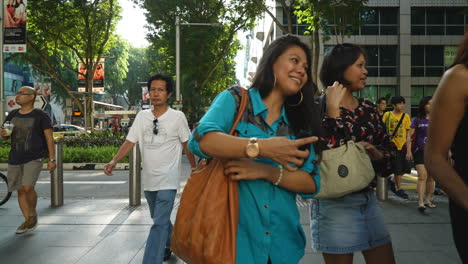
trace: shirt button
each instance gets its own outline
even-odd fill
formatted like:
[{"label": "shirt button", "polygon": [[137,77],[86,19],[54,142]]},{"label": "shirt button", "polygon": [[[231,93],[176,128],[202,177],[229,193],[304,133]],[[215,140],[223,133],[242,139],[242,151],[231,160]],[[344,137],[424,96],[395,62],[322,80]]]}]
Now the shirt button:
[{"label": "shirt button", "polygon": [[268,205],[264,205],[264,208],[267,209],[268,209]]},{"label": "shirt button", "polygon": [[273,136],[275,134],[272,132],[270,132],[270,136]]},{"label": "shirt button", "polygon": [[271,233],[267,231],[267,232],[264,233],[267,235],[269,235]]}]

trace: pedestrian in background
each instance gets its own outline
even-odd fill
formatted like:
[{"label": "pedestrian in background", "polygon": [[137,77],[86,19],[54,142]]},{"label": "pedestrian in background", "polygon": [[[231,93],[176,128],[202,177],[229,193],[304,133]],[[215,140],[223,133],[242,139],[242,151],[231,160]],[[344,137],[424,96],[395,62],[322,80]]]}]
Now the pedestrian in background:
[{"label": "pedestrian in background", "polygon": [[[205,158],[215,157],[227,160],[225,164],[225,175],[238,182],[239,208],[239,217],[236,241],[236,263],[242,264],[273,263],[298,263],[304,254],[305,242],[305,235],[302,228],[296,203],[296,196],[299,192],[305,198],[309,198],[319,190],[319,178],[316,167],[312,162],[316,155],[311,144],[317,137],[295,138],[312,134],[318,124],[309,112],[316,89],[311,80],[311,73],[309,69],[311,58],[309,48],[295,36],[287,35],[274,40],[265,50],[248,93],[249,99],[244,115],[236,129],[239,136],[228,135],[236,115],[236,105],[239,101],[242,87],[234,87],[220,93],[215,99],[208,110],[193,131],[189,143],[190,149],[198,156]],[[304,151],[298,148],[306,145]]]},{"label": "pedestrian in background", "polygon": [[172,228],[170,217],[180,180],[181,170],[182,148],[184,150],[192,168],[196,166],[193,154],[188,150],[187,145],[190,133],[185,115],[180,111],[170,108],[167,103],[173,92],[173,82],[170,77],[158,74],[151,77],[147,84],[152,105],[151,109],[140,111],[137,115],[124,142],[117,153],[109,163],[105,165],[104,170],[105,174],[111,176],[116,164],[132,150],[136,143],[139,143],[142,160],[142,178],[145,195],[153,222],[146,244],[143,260],[143,264],[160,264],[171,257],[170,244],[170,239]]},{"label": "pedestrian in background", "polygon": [[[406,157],[409,160],[413,160],[418,174],[417,190],[418,196],[418,210],[422,212],[425,211],[426,207],[435,208],[435,204],[431,202],[431,197],[434,191],[435,184],[434,180],[427,172],[424,162],[424,150],[427,138],[427,132],[429,121],[429,115],[431,107],[431,96],[426,96],[421,99],[419,103],[418,116],[413,119],[408,133],[406,145],[407,152]],[[414,134],[416,134],[414,142],[415,146],[414,149],[414,153],[412,152],[413,146],[412,138]]]},{"label": "pedestrian in background", "polygon": [[[450,198],[449,205],[454,241],[461,259],[462,263],[468,263],[468,166],[467,158],[468,154],[468,37],[468,33],[465,33],[464,39],[459,46],[453,65],[444,74],[434,95],[431,108],[441,110],[439,111],[431,111],[430,116],[428,136],[425,152],[425,163],[429,174],[439,183]],[[454,165],[453,168],[448,158],[448,153],[451,148]]]},{"label": "pedestrian in background", "polygon": [[48,158],[47,168],[51,173],[56,167],[54,144],[52,134],[52,127],[50,117],[43,111],[39,109],[35,109],[33,105],[36,97],[36,93],[34,87],[24,86],[19,89],[16,95],[15,101],[21,108],[10,112],[6,119],[14,125],[11,135],[8,135],[6,130],[2,127],[0,134],[4,140],[11,137],[11,147],[8,162],[8,170],[7,174],[10,192],[14,191],[18,191],[18,202],[25,221],[17,228],[16,233],[19,234],[35,230],[38,224],[36,208],[37,200],[37,195],[35,189],[35,185],[37,181],[43,165],[43,160],[48,154]]},{"label": "pedestrian in background", "polygon": [[376,103],[377,108],[378,116],[381,121],[383,121],[383,117],[385,113],[387,106],[387,99],[384,97],[382,97],[378,99]]},{"label": "pedestrian in background", "polygon": [[[395,96],[391,98],[391,100],[393,111],[386,112],[383,117],[383,123],[385,124],[387,131],[395,145],[397,150],[395,154],[393,165],[394,172],[393,183],[389,177],[389,183],[391,191],[395,193],[399,198],[408,199],[408,194],[401,188],[401,180],[403,175],[412,171],[409,163],[406,159],[407,152],[403,152],[403,147],[406,143],[407,133],[410,128],[411,122],[410,116],[404,112],[405,104],[405,99],[401,96]],[[406,151],[411,151],[407,149]]]},{"label": "pedestrian in background", "polygon": [[[325,149],[338,148],[347,142],[347,134],[364,146],[375,168],[381,169],[383,174],[388,170],[390,162],[390,152],[394,147],[387,134],[384,126],[380,120],[375,106],[369,99],[353,97],[353,93],[361,91],[365,88],[367,73],[365,52],[357,45],[345,43],[333,47],[325,57],[320,72],[320,79],[326,90],[326,114],[322,122],[325,133],[319,140],[326,144],[318,144]],[[313,199],[311,205],[311,227],[312,249],[322,252],[326,264],[343,263],[353,263],[353,252],[362,252],[367,263],[395,263],[390,236],[385,226],[382,211],[377,201],[373,184],[361,190],[338,198],[324,199]]]}]

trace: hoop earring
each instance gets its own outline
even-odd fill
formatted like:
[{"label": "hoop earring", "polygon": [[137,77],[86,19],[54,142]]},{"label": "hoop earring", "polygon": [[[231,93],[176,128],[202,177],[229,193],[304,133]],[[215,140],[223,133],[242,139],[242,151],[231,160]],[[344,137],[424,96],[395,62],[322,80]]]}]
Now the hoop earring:
[{"label": "hoop earring", "polygon": [[303,95],[302,91],[300,91],[300,95],[301,95],[299,102],[296,104],[289,104],[287,105],[293,107],[298,106],[302,103],[303,99]]}]

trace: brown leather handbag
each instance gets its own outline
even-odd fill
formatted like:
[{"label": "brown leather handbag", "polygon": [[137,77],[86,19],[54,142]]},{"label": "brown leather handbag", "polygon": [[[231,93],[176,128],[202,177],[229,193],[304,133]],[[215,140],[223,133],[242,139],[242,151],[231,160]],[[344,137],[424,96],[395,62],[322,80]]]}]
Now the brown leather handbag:
[{"label": "brown leather handbag", "polygon": [[[197,167],[192,173],[183,191],[171,238],[171,247],[173,252],[186,263],[193,264],[225,264],[236,263],[236,236],[238,221],[238,189],[237,182],[230,180],[224,173],[224,168],[221,159],[214,158],[208,161],[199,163]],[[237,115],[229,134],[233,135],[236,127],[240,120],[247,104],[248,95],[246,90],[241,88],[242,93]]]}]

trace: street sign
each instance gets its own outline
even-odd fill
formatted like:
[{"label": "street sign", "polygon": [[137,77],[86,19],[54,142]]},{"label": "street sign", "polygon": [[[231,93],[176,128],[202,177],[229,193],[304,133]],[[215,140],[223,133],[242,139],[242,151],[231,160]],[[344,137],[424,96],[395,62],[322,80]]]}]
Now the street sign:
[{"label": "street sign", "polygon": [[[39,95],[37,95],[34,104],[34,108],[38,108],[44,110],[48,104],[48,102],[45,96]],[[6,96],[7,107],[7,111],[9,112],[15,109],[20,108],[20,107],[15,101],[15,97],[17,96]]]},{"label": "street sign", "polygon": [[34,104],[34,108],[38,108],[44,110],[45,110],[45,109],[48,104],[48,102],[44,95],[37,95]]}]

